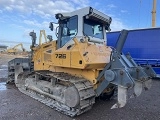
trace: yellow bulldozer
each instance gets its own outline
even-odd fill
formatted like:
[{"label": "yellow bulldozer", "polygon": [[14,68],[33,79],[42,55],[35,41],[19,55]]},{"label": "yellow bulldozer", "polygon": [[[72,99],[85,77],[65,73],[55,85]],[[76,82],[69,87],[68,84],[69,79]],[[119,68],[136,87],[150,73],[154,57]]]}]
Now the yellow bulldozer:
[{"label": "yellow bulldozer", "polygon": [[[15,64],[15,83],[19,90],[23,93],[43,103],[52,108],[55,108],[56,110],[61,112],[72,117],[83,113],[91,109],[95,102],[95,98],[100,96],[108,99],[112,97],[116,89],[118,90],[117,97],[117,102],[111,108],[119,108],[124,107],[126,103],[128,98],[127,93],[128,89],[134,88],[134,93],[130,96],[135,97],[141,94],[143,87],[147,89],[151,88],[151,69],[145,69],[137,65],[134,61],[130,55],[125,55],[121,52],[126,39],[128,32],[127,30],[122,30],[115,48],[106,45],[106,30],[110,32],[110,26],[112,19],[107,15],[91,7],[87,7],[82,9],[67,13],[57,13],[55,16],[58,21],[59,26],[56,29],[57,40],[52,40],[50,35],[48,38],[51,38],[44,43],[39,42],[39,45],[36,45],[36,33],[31,31],[30,35],[32,39],[31,52],[32,50],[31,61],[31,68],[30,72],[23,72],[23,65],[19,64]],[[54,27],[51,21],[49,28],[53,31]]]},{"label": "yellow bulldozer", "polygon": [[[25,52],[25,50],[22,43],[20,43],[11,48],[7,49],[6,53],[7,52],[9,54],[14,54],[14,55],[20,52],[20,50],[21,48],[21,52]],[[19,48],[20,46],[20,49]]]}]

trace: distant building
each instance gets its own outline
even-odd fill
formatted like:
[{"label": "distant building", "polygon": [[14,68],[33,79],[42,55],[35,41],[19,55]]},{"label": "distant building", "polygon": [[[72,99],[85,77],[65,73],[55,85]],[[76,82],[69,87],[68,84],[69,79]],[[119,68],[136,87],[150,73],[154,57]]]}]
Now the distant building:
[{"label": "distant building", "polygon": [[9,46],[1,45],[0,46],[0,52],[7,50],[7,47]]}]

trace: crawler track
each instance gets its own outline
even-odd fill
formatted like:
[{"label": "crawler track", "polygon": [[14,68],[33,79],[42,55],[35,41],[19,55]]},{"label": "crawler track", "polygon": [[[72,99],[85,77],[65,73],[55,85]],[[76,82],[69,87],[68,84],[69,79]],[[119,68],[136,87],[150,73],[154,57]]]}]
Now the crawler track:
[{"label": "crawler track", "polygon": [[[63,113],[72,117],[79,115],[91,109],[93,104],[95,103],[95,93],[93,87],[93,85],[87,80],[83,78],[76,77],[66,73],[59,73],[47,71],[36,71],[38,72],[33,72],[27,75],[25,73],[21,73],[18,77],[18,81],[20,81],[17,85],[18,89],[23,93],[43,103],[52,108],[56,108],[54,109]],[[34,75],[39,75],[44,77],[42,78],[46,78],[47,80],[52,79],[56,80],[55,86],[57,84],[61,84],[65,87],[67,88],[68,87],[73,86],[77,89],[79,96],[79,104],[75,107],[70,107],[60,101],[56,99],[53,99],[52,94],[47,93],[42,90],[39,89],[34,86],[30,87],[28,87],[25,81],[26,80],[28,79],[31,80],[35,79]],[[51,81],[47,81],[50,82],[51,84]]]}]

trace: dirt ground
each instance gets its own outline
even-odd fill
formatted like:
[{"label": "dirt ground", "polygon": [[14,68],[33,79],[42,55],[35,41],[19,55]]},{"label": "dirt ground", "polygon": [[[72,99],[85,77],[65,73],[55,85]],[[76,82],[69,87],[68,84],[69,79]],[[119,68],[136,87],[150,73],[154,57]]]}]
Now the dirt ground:
[{"label": "dirt ground", "polygon": [[17,56],[0,55],[0,120],[60,120],[58,119],[65,120],[160,120],[160,101],[159,103],[160,97],[160,80],[154,80],[152,84],[152,88],[148,91],[144,91],[141,96],[136,98],[130,99],[128,100],[128,104],[123,108],[119,109],[115,109],[111,110],[111,106],[117,101],[115,100],[106,101],[98,100],[97,99],[96,104],[93,105],[93,109],[79,116],[72,118],[62,114],[58,112],[53,109],[48,107],[41,103],[19,92],[15,85],[6,85],[5,82],[7,78],[7,62]]}]

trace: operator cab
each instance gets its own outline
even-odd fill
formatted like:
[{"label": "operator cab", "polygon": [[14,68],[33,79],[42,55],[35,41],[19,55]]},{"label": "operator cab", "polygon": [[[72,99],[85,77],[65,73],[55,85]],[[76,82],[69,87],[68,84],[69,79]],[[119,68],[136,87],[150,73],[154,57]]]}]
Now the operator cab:
[{"label": "operator cab", "polygon": [[[96,10],[91,7],[87,7],[73,12],[67,13],[60,13],[56,14],[56,19],[58,19],[59,27],[57,30],[58,44],[57,48],[60,48],[69,43],[73,43],[72,38],[76,37],[79,41],[85,36],[88,37],[88,41],[94,43],[105,44],[106,42],[106,30],[110,31],[111,17],[108,16]],[[51,22],[50,27],[52,31],[53,29],[53,25]]]}]

